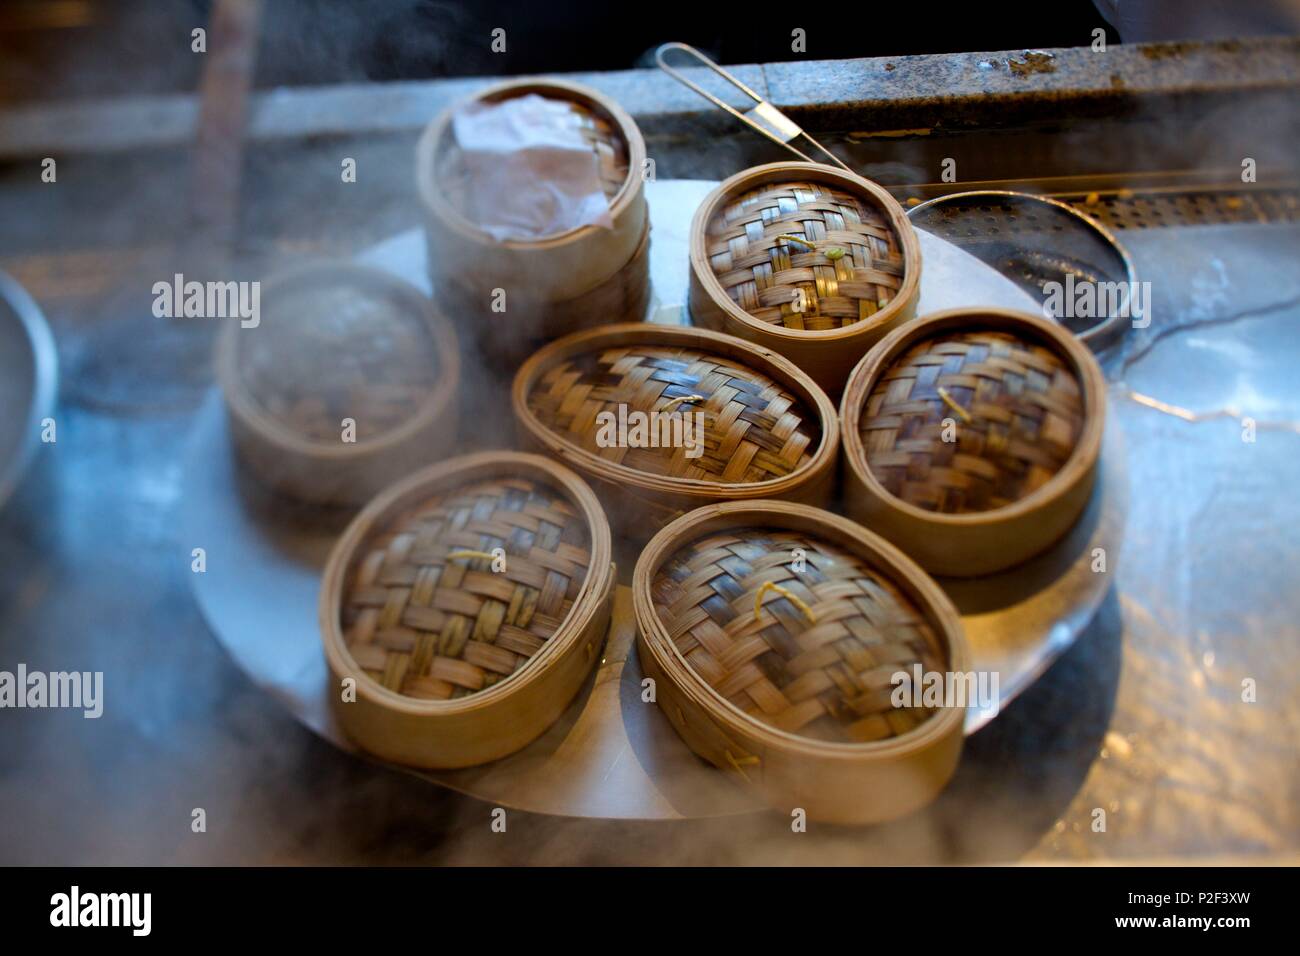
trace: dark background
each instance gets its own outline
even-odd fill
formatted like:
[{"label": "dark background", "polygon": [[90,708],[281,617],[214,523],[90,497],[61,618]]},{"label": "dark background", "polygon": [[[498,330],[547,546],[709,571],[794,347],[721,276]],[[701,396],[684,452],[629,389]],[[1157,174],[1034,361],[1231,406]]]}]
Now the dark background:
[{"label": "dark background", "polygon": [[[648,2],[644,0],[477,0],[264,0],[255,86],[262,87],[466,76],[623,69],[649,65],[649,51],[668,39],[690,42],[726,64],[1089,45],[1095,27],[1107,28],[1109,42],[1119,42],[1090,0],[1015,0],[996,3],[875,3],[864,0],[795,2]],[[62,97],[179,92],[195,88],[203,61],[190,51],[190,30],[208,25],[216,0],[0,0],[0,103]],[[492,54],[489,35],[496,26],[507,30],[507,52]],[[798,26],[807,32],[807,54],[791,52],[791,31]]]}]

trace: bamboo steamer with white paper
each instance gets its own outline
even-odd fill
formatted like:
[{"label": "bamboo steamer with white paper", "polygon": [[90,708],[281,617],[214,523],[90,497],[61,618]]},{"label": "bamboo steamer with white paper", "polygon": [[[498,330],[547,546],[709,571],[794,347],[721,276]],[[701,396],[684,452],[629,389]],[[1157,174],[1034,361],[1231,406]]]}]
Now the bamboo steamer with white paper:
[{"label": "bamboo steamer with white paper", "polygon": [[427,241],[429,274],[436,296],[459,325],[468,328],[488,356],[516,362],[547,340],[600,323],[641,319],[649,299],[649,223],[643,185],[646,146],[634,122],[614,101],[592,89],[559,80],[517,80],[494,86],[444,112],[428,126],[417,147],[417,180]]}]

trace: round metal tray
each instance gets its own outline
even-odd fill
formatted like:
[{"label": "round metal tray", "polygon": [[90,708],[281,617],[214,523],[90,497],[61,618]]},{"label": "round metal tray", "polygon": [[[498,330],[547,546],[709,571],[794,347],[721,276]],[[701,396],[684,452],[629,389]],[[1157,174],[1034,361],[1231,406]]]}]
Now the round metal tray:
[{"label": "round metal tray", "polygon": [[[343,749],[354,750],[333,721],[327,699],[328,678],[315,622],[320,573],[328,551],[351,515],[303,508],[269,496],[243,475],[233,457],[220,396],[213,393],[200,411],[185,462],[185,548],[204,547],[207,571],[191,575],[199,606],[220,642],[254,682],[281,701],[305,725]],[[654,705],[643,703],[629,588],[621,585],[601,663],[564,716],[538,740],[511,757],[480,767],[448,772],[410,772],[495,805],[564,816],[633,819],[681,819],[751,812],[761,808],[747,793],[689,751]],[[1094,548],[1105,548],[1108,570],[1117,562],[1126,505],[1119,437],[1113,416],[1108,422],[1102,473],[1089,507],[1072,532],[1043,556],[1002,574],[965,581],[940,581],[962,612],[976,670],[998,671],[1002,706],[1030,685],[1088,624],[1106,592],[1110,574],[1092,572]],[[710,183],[651,183],[653,319],[678,322],[686,288],[686,235],[690,214]],[[962,304],[997,304],[1025,307],[1027,296],[991,269],[949,245],[923,233],[922,305],[926,311]],[[422,235],[415,231],[386,242],[363,257],[424,287]],[[968,735],[992,716],[972,709],[965,720]],[[620,561],[620,580],[630,579],[631,568]]]},{"label": "round metal tray", "polygon": [[908,209],[907,215],[917,229],[923,229],[953,243],[1008,278],[1035,298],[1035,308],[1073,331],[1079,339],[1098,352],[1117,342],[1131,322],[1126,306],[1108,316],[1084,320],[1052,316],[1042,306],[1046,282],[1065,284],[1070,276],[1081,282],[1115,283],[1129,296],[1138,281],[1133,259],[1115,235],[1100,222],[1068,204],[1048,197],[1003,190],[981,190],[947,194]]},{"label": "round metal tray", "polygon": [[57,359],[53,337],[39,308],[27,292],[7,274],[0,272],[0,408],[5,412],[0,418],[0,508],[6,502],[17,486],[40,444],[41,421],[53,413],[57,387]]}]

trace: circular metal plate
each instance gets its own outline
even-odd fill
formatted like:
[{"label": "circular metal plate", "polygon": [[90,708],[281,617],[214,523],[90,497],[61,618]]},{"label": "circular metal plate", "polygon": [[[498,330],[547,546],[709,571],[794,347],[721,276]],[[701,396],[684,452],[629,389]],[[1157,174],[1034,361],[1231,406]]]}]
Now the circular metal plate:
[{"label": "circular metal plate", "polygon": [[[253,681],[277,698],[305,725],[343,749],[354,750],[332,719],[327,698],[329,682],[315,622],[320,576],[328,551],[351,515],[310,509],[272,498],[242,475],[231,450],[220,396],[212,394],[200,412],[185,463],[184,547],[206,549],[206,572],[191,576],[198,604],[220,642]],[[629,588],[620,586],[602,661],[564,716],[539,739],[513,756],[482,767],[418,775],[496,805],[565,816],[634,819],[682,819],[750,812],[761,807],[744,791],[688,750],[656,707],[642,702]],[[961,610],[976,669],[998,672],[1002,706],[1032,683],[1087,625],[1108,589],[1109,574],[1092,572],[1095,548],[1105,548],[1108,569],[1116,564],[1125,511],[1124,481],[1117,470],[1124,459],[1112,418],[1103,455],[1103,471],[1089,508],[1070,534],[1045,555],[1002,574],[968,581],[940,581]],[[923,234],[925,261],[922,296],[930,310],[948,304],[1017,304],[1024,295],[979,262]],[[655,241],[664,262],[682,270],[681,280],[654,272],[657,320],[674,321],[685,292],[685,229],[655,220]],[[366,257],[424,286],[422,239],[418,233],[395,238]],[[971,734],[995,715],[970,709],[965,728]],[[697,201],[709,185],[689,183],[676,194]],[[660,216],[674,205],[650,199]]]},{"label": "circular metal plate", "polygon": [[7,274],[0,272],[0,408],[5,411],[0,417],[0,507],[6,502],[16,487],[40,443],[41,421],[53,413],[57,387],[57,359],[53,337],[38,306],[21,286]]}]

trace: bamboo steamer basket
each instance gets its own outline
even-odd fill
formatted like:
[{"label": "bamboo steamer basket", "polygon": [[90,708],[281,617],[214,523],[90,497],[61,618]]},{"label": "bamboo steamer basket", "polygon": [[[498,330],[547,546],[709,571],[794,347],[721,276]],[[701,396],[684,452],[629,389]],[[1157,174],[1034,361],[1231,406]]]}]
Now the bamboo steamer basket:
[{"label": "bamboo steamer basket", "polygon": [[[484,103],[531,94],[569,102],[585,139],[592,143],[614,228],[591,225],[537,238],[500,241],[476,225],[459,203],[454,171],[456,150],[451,118],[462,103],[445,111],[427,127],[417,146],[416,171],[427,241],[429,274],[437,296],[457,319],[473,325],[484,352],[491,358],[521,359],[545,340],[613,319],[641,318],[649,301],[649,219],[644,192],[645,144],[636,123],[615,101],[591,88],[561,80],[521,79],[495,85],[473,98]],[[506,290],[505,312],[491,311],[496,289]]]},{"label": "bamboo steamer basket", "polygon": [[1067,330],[1034,314],[991,308],[939,311],[895,331],[871,351],[854,370],[841,404],[841,426],[845,449],[845,498],[849,514],[898,545],[931,573],[967,577],[996,572],[1022,562],[1050,547],[1076,522],[1094,488],[1105,416],[1105,381],[1093,354]]},{"label": "bamboo steamer basket", "polygon": [[870,347],[891,330],[914,316],[920,285],[921,263],[919,240],[899,203],[878,184],[830,166],[798,162],[779,162],[747,169],[724,181],[706,197],[693,218],[690,233],[690,312],[698,325],[731,333],[780,352],[809,374],[833,398],[838,398],[851,369]]},{"label": "bamboo steamer basket", "polygon": [[[780,498],[815,504],[827,503],[835,490],[839,438],[833,403],[807,375],[781,356],[765,348],[728,335],[701,329],[642,323],[624,323],[572,334],[547,346],[529,358],[514,377],[512,404],[522,444],[557,458],[585,477],[601,495],[616,531],[630,541],[645,541],[659,526],[696,507],[717,501]],[[618,417],[621,412],[653,414],[704,414],[702,451],[692,459],[684,447],[601,447],[601,413]]]},{"label": "bamboo steamer basket", "polygon": [[677,519],[653,538],[635,568],[632,587],[642,669],[654,682],[656,702],[691,749],[780,810],[803,809],[811,819],[852,825],[900,817],[931,801],[955,771],[963,739],[964,707],[894,707],[891,697],[895,672],[967,672],[970,657],[957,611],[932,579],[890,543],[838,515],[788,502],[760,501],[709,505]]},{"label": "bamboo steamer basket", "polygon": [[[332,708],[346,734],[367,752],[393,762],[425,768],[457,768],[480,764],[514,753],[541,735],[566,709],[601,656],[616,582],[608,523],[591,489],[569,470],[542,457],[514,452],[487,452],[457,458],[413,474],[380,494],[358,514],[332,550],[324,574],[319,607],[320,629],[332,681]],[[343,681],[355,679],[355,701],[344,701]],[[493,549],[505,551],[504,567],[494,564]]]},{"label": "bamboo steamer basket", "polygon": [[[455,443],[460,365],[455,331],[430,300],[411,285],[383,271],[339,261],[314,263],[275,275],[262,283],[260,324],[246,329],[232,320],[218,340],[217,367],[234,446],[242,464],[265,486],[308,502],[332,505],[359,505],[399,477],[446,454]],[[344,418],[355,422],[354,441],[344,441]]]}]

